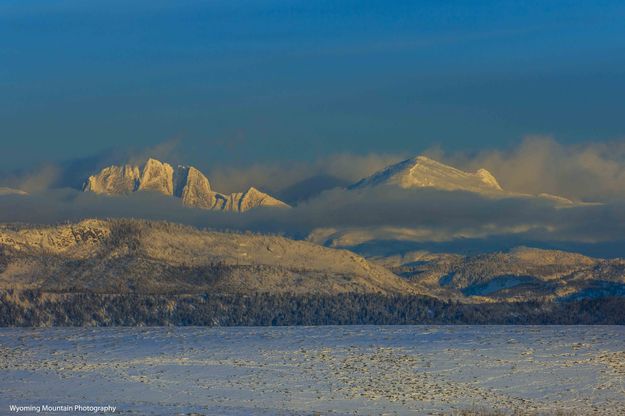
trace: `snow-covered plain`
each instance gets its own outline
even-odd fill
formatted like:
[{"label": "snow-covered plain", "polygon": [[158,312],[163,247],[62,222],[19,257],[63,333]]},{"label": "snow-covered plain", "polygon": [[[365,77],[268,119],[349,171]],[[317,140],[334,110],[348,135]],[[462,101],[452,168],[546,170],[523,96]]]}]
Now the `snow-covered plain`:
[{"label": "snow-covered plain", "polygon": [[491,409],[549,413],[563,410],[575,414],[625,414],[625,327],[597,326],[572,327],[498,326],[347,326],[343,327],[105,328],[0,329],[0,414],[8,414],[9,405],[68,404],[114,405],[118,414],[146,414],[167,415],[195,413],[206,415],[393,414],[448,414],[461,409]]}]

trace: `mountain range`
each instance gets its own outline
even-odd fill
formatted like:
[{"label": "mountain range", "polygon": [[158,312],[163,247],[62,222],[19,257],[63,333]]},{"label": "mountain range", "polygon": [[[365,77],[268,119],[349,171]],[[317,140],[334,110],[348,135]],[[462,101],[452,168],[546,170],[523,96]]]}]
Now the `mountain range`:
[{"label": "mountain range", "polygon": [[[289,205],[251,186],[247,191],[228,194],[221,193],[213,189],[207,177],[197,169],[191,166],[173,166],[150,157],[144,165],[115,165],[107,167],[88,178],[82,191],[108,195],[123,195],[143,191],[155,192],[180,199],[184,205],[203,209],[240,212],[244,212],[257,207],[276,207],[285,208]],[[474,172],[467,172],[423,156],[417,156],[389,166],[344,188],[348,191],[365,192],[370,189],[381,187],[397,187],[405,190],[427,188],[449,191],[460,191],[469,192],[492,198],[504,197],[537,198],[546,199],[562,207],[576,205],[573,201],[563,197],[549,194],[530,195],[504,190],[492,173],[485,169],[479,169]]]},{"label": "mountain range", "polygon": [[352,293],[395,295],[424,295],[446,301],[453,300],[465,303],[483,303],[537,300],[544,301],[564,301],[625,295],[625,259],[600,259],[562,251],[520,247],[509,251],[467,256],[449,253],[411,252],[394,256],[364,258],[350,251],[323,247],[312,243],[275,236],[206,231],[170,223],[139,220],[104,220],[92,219],[73,224],[50,226],[0,225],[0,290],[38,290],[50,293],[159,294],[210,293],[232,294],[285,293],[304,295]]},{"label": "mountain range", "polygon": [[[400,229],[318,229],[311,232],[306,242],[277,237],[219,233],[199,230],[189,227],[143,221],[93,219],[74,224],[47,227],[3,225],[0,229],[0,283],[5,287],[39,288],[48,290],[145,291],[199,290],[320,292],[363,291],[390,293],[416,293],[468,302],[497,300],[558,299],[625,294],[625,261],[618,259],[606,260],[560,251],[521,247],[510,251],[467,256],[457,254],[420,251],[365,258],[339,248],[352,247],[363,241],[377,241],[383,231],[386,242],[405,231]],[[142,165],[109,166],[88,178],[82,190],[105,195],[126,195],[137,192],[154,192],[178,199],[187,206],[211,210],[245,212],[258,207],[288,208],[287,204],[252,187],[244,192],[226,194],[215,191],[206,176],[193,166],[172,166],[151,157]],[[362,192],[381,187],[399,188],[405,191],[426,188],[474,193],[486,198],[540,198],[548,200],[560,208],[577,204],[565,198],[543,194],[535,196],[506,191],[492,174],[484,169],[466,172],[423,156],[418,156],[387,167],[345,188],[343,192]],[[0,187],[0,194],[25,194],[18,190]]]},{"label": "mountain range", "polygon": [[197,169],[190,166],[178,166],[174,168],[169,164],[150,157],[143,166],[132,165],[110,166],[103,169],[98,173],[89,177],[82,191],[108,195],[126,195],[134,192],[147,191],[156,192],[168,196],[179,198],[184,205],[204,209],[225,211],[244,212],[254,208],[261,207],[288,208],[287,204],[253,187],[244,192],[239,192],[228,194],[221,193],[212,189],[208,178]]},{"label": "mountain range", "polygon": [[[451,252],[436,252],[436,246],[394,246],[397,241],[430,241],[427,234],[419,234],[419,218],[407,228],[384,226],[385,211],[379,225],[312,229],[298,235],[306,241],[249,232],[216,232],[173,223],[138,219],[90,219],[54,225],[0,223],[0,324],[46,325],[174,322],[178,324],[220,322],[220,311],[232,321],[245,323],[280,322],[284,316],[305,316],[301,322],[351,323],[350,312],[363,319],[355,322],[424,322],[437,313],[446,316],[442,322],[571,322],[613,322],[600,319],[622,313],[622,303],[625,298],[625,260],[596,258],[572,252],[524,247],[468,255]],[[337,190],[330,197],[356,201],[354,215],[359,215],[358,204],[375,196],[391,217],[394,211],[387,209],[385,197],[400,195],[400,204],[411,204],[414,198],[431,195],[444,196],[444,201],[454,201],[457,195],[487,203],[502,198],[537,198],[551,207],[569,212],[580,203],[552,195],[529,195],[507,191],[487,169],[466,172],[420,155],[385,168],[349,186]],[[243,213],[260,207],[289,208],[287,204],[252,187],[241,193],[226,194],[215,191],[206,176],[192,166],[174,166],[151,158],[141,165],[110,166],[89,177],[82,190],[112,197],[150,191],[177,199],[188,207]],[[574,314],[587,311],[587,302],[597,305],[599,312],[590,311],[585,319]],[[0,195],[19,195],[25,192],[0,187]],[[274,214],[298,213],[297,206],[290,211],[275,209]],[[321,320],[309,320],[302,310],[308,310]],[[381,318],[386,312],[396,317],[388,321]],[[174,316],[172,320],[158,321],[163,316]],[[428,247],[420,251],[410,251],[416,247]],[[441,192],[419,191],[430,188]]]},{"label": "mountain range", "polygon": [[517,247],[508,251],[502,251],[472,255],[418,251],[387,257],[373,257],[368,259],[382,265],[411,282],[417,283],[430,294],[442,298],[476,302],[543,300],[554,301],[571,300],[617,296],[625,296],[625,259],[602,259],[590,257],[575,253],[557,250],[549,250],[527,247]]}]

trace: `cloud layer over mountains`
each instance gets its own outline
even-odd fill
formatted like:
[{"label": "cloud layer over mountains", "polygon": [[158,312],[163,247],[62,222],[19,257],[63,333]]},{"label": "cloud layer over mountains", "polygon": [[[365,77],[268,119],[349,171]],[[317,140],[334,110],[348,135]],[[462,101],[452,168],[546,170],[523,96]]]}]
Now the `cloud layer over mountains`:
[{"label": "cloud layer over mountains", "polygon": [[491,238],[555,242],[599,243],[622,240],[625,233],[625,202],[614,202],[604,205],[557,208],[548,200],[521,198],[488,199],[479,195],[461,191],[449,192],[430,189],[407,190],[386,188],[360,193],[337,190],[329,191],[290,210],[256,209],[245,214],[210,212],[185,207],[179,202],[160,195],[147,193],[118,198],[79,192],[74,190],[53,190],[28,196],[11,195],[0,198],[0,221],[47,223],[93,217],[137,217],[181,222],[201,227],[282,233],[301,238],[313,233],[316,241],[326,243],[328,238],[336,238],[336,245],[351,246],[372,239],[401,239],[407,241],[421,241],[440,242],[462,239]]},{"label": "cloud layer over mountains", "polygon": [[518,192],[537,193],[552,193],[579,200],[594,201],[606,201],[625,197],[625,140],[608,142],[564,145],[548,137],[527,137],[516,147],[506,151],[488,150],[472,155],[458,153],[448,154],[439,150],[433,150],[427,153],[444,162],[466,169],[486,168],[496,176],[504,188]]},{"label": "cloud layer over mountains", "polygon": [[[625,140],[606,142],[595,142],[572,145],[564,145],[549,137],[543,136],[525,137],[516,147],[506,150],[485,150],[477,153],[447,152],[435,147],[424,151],[425,155],[465,170],[487,169],[494,174],[504,188],[510,191],[535,194],[546,193],[560,195],[577,200],[605,202],[614,199],[625,198]],[[289,163],[257,164],[241,167],[208,167],[209,176],[226,190],[239,189],[245,184],[256,182],[256,186],[278,195],[286,189],[310,178],[324,176],[334,178],[336,183],[350,184],[384,167],[414,155],[405,154],[363,155],[341,154],[322,158],[312,163]]]},{"label": "cloud layer over mountains", "polygon": [[[525,141],[517,148],[507,152],[482,152],[473,157],[432,151],[427,153],[463,168],[485,167],[492,172],[506,190],[531,193],[549,192],[580,200],[605,202],[600,205],[579,205],[563,208],[549,200],[525,197],[489,198],[470,192],[427,189],[374,188],[361,193],[339,188],[324,190],[324,179],[329,187],[349,184],[401,158],[397,156],[335,156],[313,163],[282,165],[258,165],[245,168],[228,168],[208,175],[212,182],[227,190],[242,183],[279,194],[310,178],[321,177],[313,194],[300,193],[298,204],[291,210],[256,209],[243,214],[204,211],[185,207],[178,201],[150,193],[136,194],[121,198],[83,193],[76,189],[44,189],[28,196],[10,195],[0,197],[0,221],[48,223],[92,217],[137,217],[175,221],[203,227],[282,233],[301,238],[309,237],[321,243],[350,246],[373,240],[393,239],[416,242],[440,242],[493,238],[518,241],[540,241],[551,244],[613,244],[607,256],[617,256],[625,236],[625,163],[625,144],[603,144],[564,146],[550,139],[533,138]],[[27,178],[32,182],[36,175]],[[0,183],[9,186],[15,183]]]},{"label": "cloud layer over mountains", "polygon": [[[550,193],[580,200],[597,201],[625,198],[625,140],[609,142],[593,142],[574,145],[564,145],[549,137],[526,137],[516,147],[505,150],[485,150],[477,153],[447,152],[435,146],[422,152],[435,159],[465,170],[474,170],[485,168],[492,172],[506,190],[533,194]],[[247,165],[196,165],[200,170],[206,173],[213,183],[225,192],[233,192],[250,186],[254,186],[280,196],[298,187],[301,183],[314,185],[310,196],[303,191],[296,193],[300,199],[306,199],[320,190],[340,185],[348,185],[384,167],[415,155],[407,154],[335,154],[320,158],[314,161],[258,163]],[[136,164],[150,157],[177,163],[185,163],[184,153],[180,148],[178,140],[171,140],[146,149],[110,150],[92,156],[56,164],[47,163],[32,169],[26,169],[16,172],[0,172],[0,185],[35,192],[53,188],[69,187],[79,189],[87,177],[105,166],[127,163]]]}]

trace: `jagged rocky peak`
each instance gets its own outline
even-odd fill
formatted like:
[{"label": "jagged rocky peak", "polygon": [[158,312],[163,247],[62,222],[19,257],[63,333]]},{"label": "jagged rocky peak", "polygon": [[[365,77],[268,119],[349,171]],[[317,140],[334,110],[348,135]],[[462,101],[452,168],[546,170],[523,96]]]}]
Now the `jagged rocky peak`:
[{"label": "jagged rocky peak", "polygon": [[156,192],[169,196],[180,198],[184,205],[204,209],[243,212],[260,206],[279,207],[288,207],[288,205],[254,188],[250,188],[248,191],[230,194],[223,194],[213,190],[207,177],[199,170],[191,166],[178,166],[174,169],[170,164],[151,158],[150,157],[142,167],[130,165],[118,166],[111,166],[103,169],[97,174],[89,177],[84,187],[84,191],[110,195],[122,195],[140,191],[149,191]]},{"label": "jagged rocky peak", "polygon": [[206,209],[215,209],[216,192],[212,191],[208,178],[197,169],[191,166],[178,166],[176,173],[176,185],[175,196],[180,197],[185,205]]},{"label": "jagged rocky peak", "polygon": [[263,205],[261,206],[284,207],[288,207],[288,205],[281,201],[267,194],[260,191],[253,187],[250,187],[247,191],[237,196],[236,206],[235,211],[244,212],[257,206]]},{"label": "jagged rocky peak", "polygon": [[185,166],[179,165],[174,173],[174,184],[175,196],[181,197],[185,190],[190,190],[191,188],[198,187],[206,191],[210,191],[211,189],[210,183],[207,177],[201,172],[193,166]]},{"label": "jagged rocky peak", "polygon": [[172,166],[167,163],[164,163],[155,159],[149,158],[145,164],[140,178],[138,190],[148,190],[158,192],[167,195],[173,195],[173,178],[174,170]]},{"label": "jagged rocky peak", "polygon": [[466,172],[423,156],[418,156],[387,167],[360,181],[349,188],[354,189],[382,185],[394,185],[403,188],[417,188],[428,187],[446,190],[463,190],[484,193],[501,192],[502,189],[494,176],[485,169],[479,169],[476,173]]},{"label": "jagged rocky peak", "polygon": [[140,172],[139,168],[135,166],[126,165],[124,166],[110,166],[103,169],[97,174],[89,177],[84,187],[84,191],[105,194],[125,194],[133,192],[137,189],[140,177]]},{"label": "jagged rocky peak", "polygon": [[92,192],[111,195],[128,194],[139,190],[159,192],[165,195],[173,195],[173,174],[174,170],[170,164],[161,162],[155,159],[149,158],[142,167],[128,164],[121,166],[114,165],[104,168],[97,174],[89,177],[84,187],[84,191]]}]

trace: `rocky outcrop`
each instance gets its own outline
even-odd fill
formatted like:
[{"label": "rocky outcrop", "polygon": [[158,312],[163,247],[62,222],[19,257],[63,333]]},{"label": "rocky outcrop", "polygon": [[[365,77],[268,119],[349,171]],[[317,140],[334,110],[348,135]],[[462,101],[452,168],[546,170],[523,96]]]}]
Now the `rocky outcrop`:
[{"label": "rocky outcrop", "polygon": [[127,194],[136,191],[138,187],[141,175],[139,168],[135,166],[126,165],[124,166],[111,166],[103,169],[96,175],[89,177],[83,189],[86,192],[92,192],[102,194]]},{"label": "rocky outcrop", "polygon": [[277,207],[286,208],[288,205],[252,187],[248,191],[229,194],[224,194],[213,190],[208,179],[196,168],[189,166],[179,166],[174,169],[170,164],[149,158],[143,167],[129,165],[121,166],[112,166],[105,168],[97,174],[89,177],[82,190],[107,195],[124,195],[141,191],[148,191],[155,192],[181,199],[184,205],[203,209],[240,212],[244,212],[257,207]]},{"label": "rocky outcrop", "polygon": [[155,191],[170,196],[174,195],[173,182],[174,170],[171,165],[159,161],[154,159],[148,159],[143,168],[141,176],[139,181],[137,191]]}]

